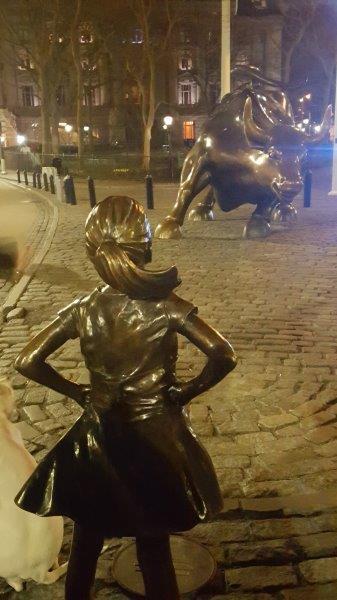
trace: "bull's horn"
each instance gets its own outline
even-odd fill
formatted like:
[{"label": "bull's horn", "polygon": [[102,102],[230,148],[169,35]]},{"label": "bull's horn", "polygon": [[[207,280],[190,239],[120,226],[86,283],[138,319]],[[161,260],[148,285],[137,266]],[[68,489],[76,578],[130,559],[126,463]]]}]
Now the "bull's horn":
[{"label": "bull's horn", "polygon": [[268,135],[256,124],[254,120],[253,115],[252,98],[248,97],[244,105],[243,118],[245,133],[247,138],[250,143],[262,145],[264,146],[270,139]]},{"label": "bull's horn", "polygon": [[310,145],[314,145],[319,143],[328,135],[332,122],[333,113],[331,104],[326,109],[323,120],[320,126],[317,127],[318,133],[311,135],[307,135],[305,138]]}]

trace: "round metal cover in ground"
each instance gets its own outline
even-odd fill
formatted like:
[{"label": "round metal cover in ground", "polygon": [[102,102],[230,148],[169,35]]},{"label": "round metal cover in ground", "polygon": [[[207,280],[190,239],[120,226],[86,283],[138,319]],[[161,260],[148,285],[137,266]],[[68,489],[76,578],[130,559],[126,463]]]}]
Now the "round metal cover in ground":
[{"label": "round metal cover in ground", "polygon": [[[179,590],[181,594],[190,593],[199,589],[205,585],[215,575],[216,567],[216,562],[208,550],[199,544],[184,537],[178,536],[171,536],[170,540],[172,556],[176,574]],[[123,546],[116,554],[113,563],[112,569],[114,578],[122,588],[133,593],[145,596],[143,580],[136,554],[136,547],[135,542]]]}]

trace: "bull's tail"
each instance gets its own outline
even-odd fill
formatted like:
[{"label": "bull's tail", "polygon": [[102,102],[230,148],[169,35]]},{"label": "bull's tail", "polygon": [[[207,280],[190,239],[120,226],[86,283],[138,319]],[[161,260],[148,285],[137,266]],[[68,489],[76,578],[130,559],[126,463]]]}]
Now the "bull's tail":
[{"label": "bull's tail", "polygon": [[39,581],[36,582],[46,585],[50,585],[54,583],[66,573],[68,566],[68,562],[67,562],[62,565],[55,568],[51,571],[46,572]]}]

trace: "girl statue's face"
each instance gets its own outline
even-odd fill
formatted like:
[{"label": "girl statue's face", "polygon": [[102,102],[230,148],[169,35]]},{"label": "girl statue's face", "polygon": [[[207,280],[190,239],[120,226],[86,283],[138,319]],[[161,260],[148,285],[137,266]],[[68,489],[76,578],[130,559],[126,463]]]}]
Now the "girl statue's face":
[{"label": "girl statue's face", "polygon": [[133,240],[129,242],[124,242],[120,244],[123,250],[127,253],[129,257],[137,266],[142,267],[147,263],[151,262],[152,258],[152,246],[151,241],[135,241]]}]

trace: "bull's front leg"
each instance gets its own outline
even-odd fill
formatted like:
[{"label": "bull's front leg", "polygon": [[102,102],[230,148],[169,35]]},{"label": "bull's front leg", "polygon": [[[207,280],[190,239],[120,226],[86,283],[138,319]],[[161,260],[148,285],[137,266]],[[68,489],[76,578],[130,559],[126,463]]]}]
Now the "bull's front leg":
[{"label": "bull's front leg", "polygon": [[213,188],[211,187],[205,198],[203,202],[196,204],[198,205],[189,212],[188,220],[193,221],[210,221],[214,220],[214,214],[213,210],[215,203],[215,197]]},{"label": "bull's front leg", "polygon": [[182,173],[180,186],[177,198],[171,213],[158,225],[155,231],[155,237],[162,239],[179,239],[182,237],[181,226],[183,225],[187,210],[193,200],[210,182],[210,175],[206,172],[205,163],[201,160],[195,160],[195,157],[191,156],[186,159]]},{"label": "bull's front leg", "polygon": [[243,237],[246,239],[251,239],[262,238],[266,237],[271,234],[270,217],[270,200],[262,200],[257,203],[256,208],[245,227],[243,233]]}]

